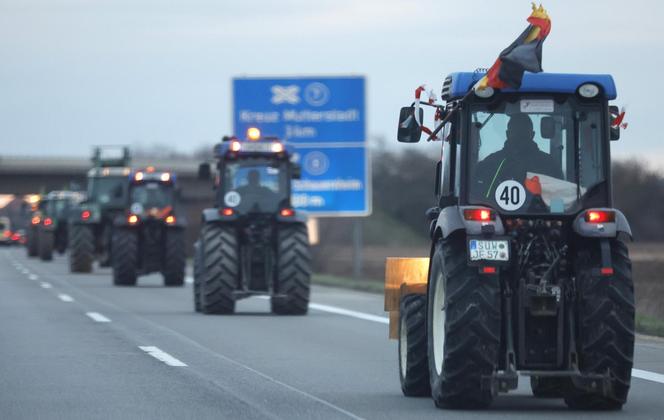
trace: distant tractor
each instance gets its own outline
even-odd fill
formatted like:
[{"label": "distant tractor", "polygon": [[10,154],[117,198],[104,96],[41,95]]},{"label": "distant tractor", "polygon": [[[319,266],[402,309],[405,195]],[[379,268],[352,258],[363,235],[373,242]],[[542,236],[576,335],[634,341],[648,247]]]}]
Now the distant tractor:
[{"label": "distant tractor", "polygon": [[26,228],[25,235],[26,240],[25,244],[28,257],[37,257],[39,254],[39,225],[41,224],[43,209],[45,205],[42,195],[35,195],[31,195],[31,202],[27,203],[29,213],[29,222]]},{"label": "distant tractor", "polygon": [[37,248],[40,259],[47,261],[52,260],[54,248],[60,254],[64,253],[67,247],[68,241],[68,225],[70,213],[73,208],[83,201],[84,196],[81,192],[65,191],[52,191],[45,196],[42,201],[41,209],[40,223],[36,225],[38,240]]},{"label": "distant tractor", "polygon": [[[517,388],[518,374],[529,376],[534,396],[563,398],[571,409],[620,409],[628,398],[634,354],[635,303],[630,259],[625,241],[632,237],[630,227],[623,213],[613,207],[609,141],[619,139],[619,126],[613,122],[619,111],[607,102],[616,98],[616,89],[611,75],[526,73],[520,90],[473,89],[483,73],[452,73],[444,82],[442,93],[445,105],[433,105],[439,121],[429,139],[441,142],[442,156],[435,170],[436,205],[427,211],[431,244],[429,259],[389,258],[386,266],[385,305],[390,314],[390,337],[399,340],[399,362],[402,391],[407,396],[431,395],[439,408],[487,407],[497,394]],[[402,108],[397,136],[400,142],[419,142],[422,130],[420,109],[414,106]]]},{"label": "distant tractor", "polygon": [[129,168],[130,159],[129,150],[125,148],[110,147],[96,147],[92,158],[93,168],[89,170],[87,177],[87,199],[72,211],[70,218],[69,237],[69,263],[71,272],[80,273],[92,272],[94,260],[99,260],[100,267],[108,267],[111,263],[111,238],[113,227],[113,221],[116,216],[124,214],[127,200],[131,168]]},{"label": "distant tractor", "polygon": [[[194,302],[196,310],[208,314],[228,314],[234,312],[236,300],[255,295],[270,295],[272,313],[299,315],[307,313],[310,293],[310,254],[305,216],[291,206],[291,180],[299,177],[299,166],[291,162],[291,154],[277,138],[262,137],[256,127],[248,130],[248,139],[242,141],[234,137],[226,137],[214,149],[217,164],[215,208],[204,209],[202,216],[203,222],[200,238],[195,245],[194,270]],[[210,178],[210,164],[202,164],[199,173],[200,178]]]},{"label": "distant tractor", "polygon": [[137,276],[157,272],[162,273],[165,286],[183,286],[186,260],[184,231],[186,226],[185,219],[177,213],[177,195],[175,175],[169,172],[159,172],[150,167],[145,170],[136,171],[131,174],[127,199],[125,203],[125,211],[116,215],[113,223],[111,251],[112,255],[113,283],[118,286],[134,286],[137,281]]}]

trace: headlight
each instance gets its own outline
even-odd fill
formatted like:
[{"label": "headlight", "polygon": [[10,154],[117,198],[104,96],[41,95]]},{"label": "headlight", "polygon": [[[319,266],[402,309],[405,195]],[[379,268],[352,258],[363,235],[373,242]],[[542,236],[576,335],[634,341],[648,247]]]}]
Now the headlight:
[{"label": "headlight", "polygon": [[587,84],[582,84],[578,89],[578,93],[581,97],[588,98],[592,98],[598,95],[599,93],[599,88],[597,85],[590,83],[585,83]]}]

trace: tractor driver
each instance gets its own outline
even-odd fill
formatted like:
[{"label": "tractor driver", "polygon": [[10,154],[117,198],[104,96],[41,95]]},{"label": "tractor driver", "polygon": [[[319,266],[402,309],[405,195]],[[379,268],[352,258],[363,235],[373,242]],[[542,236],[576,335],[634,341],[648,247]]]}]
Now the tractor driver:
[{"label": "tractor driver", "polygon": [[275,193],[269,188],[262,185],[260,179],[260,175],[259,170],[253,169],[248,172],[247,177],[247,183],[241,187],[237,189],[238,193],[243,196],[247,195],[264,196],[270,196]]},{"label": "tractor driver", "polygon": [[507,138],[502,149],[491,154],[477,164],[475,174],[476,181],[479,185],[481,193],[487,197],[494,193],[496,187],[503,181],[512,179],[524,184],[527,172],[531,172],[550,176],[563,180],[563,172],[552,156],[540,150],[533,139],[535,134],[532,121],[528,115],[523,113],[512,114],[508,122],[506,134]]}]

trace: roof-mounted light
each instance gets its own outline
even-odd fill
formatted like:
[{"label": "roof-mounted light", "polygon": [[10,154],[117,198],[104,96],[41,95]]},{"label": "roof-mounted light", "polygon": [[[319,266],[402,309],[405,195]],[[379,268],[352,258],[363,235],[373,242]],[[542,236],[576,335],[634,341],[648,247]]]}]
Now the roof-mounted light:
[{"label": "roof-mounted light", "polygon": [[584,98],[592,98],[596,97],[599,93],[600,89],[599,88],[596,84],[590,83],[587,83],[580,85],[577,91],[580,96]]},{"label": "roof-mounted light", "polygon": [[146,168],[146,172],[151,173],[155,172],[155,167],[153,166],[149,166]]},{"label": "roof-mounted light", "polygon": [[247,129],[247,139],[251,141],[256,141],[260,139],[261,135],[261,133],[259,129],[255,127],[251,127]]},{"label": "roof-mounted light", "polygon": [[233,140],[230,145],[230,150],[233,152],[239,152],[241,149],[241,144],[239,141],[235,140]]},{"label": "roof-mounted light", "polygon": [[474,94],[478,97],[484,99],[489,98],[493,96],[495,92],[493,88],[489,86],[483,88],[479,88],[477,86],[473,88]]}]

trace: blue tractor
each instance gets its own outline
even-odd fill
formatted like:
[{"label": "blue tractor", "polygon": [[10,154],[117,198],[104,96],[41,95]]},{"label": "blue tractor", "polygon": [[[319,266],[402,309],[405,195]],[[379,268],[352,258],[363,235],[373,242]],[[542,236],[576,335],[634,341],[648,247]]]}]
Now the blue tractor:
[{"label": "blue tractor", "polygon": [[[215,197],[214,207],[203,210],[201,235],[195,245],[194,268],[194,305],[196,310],[208,314],[233,314],[238,299],[256,295],[270,295],[272,313],[287,315],[307,314],[310,288],[310,255],[306,216],[293,208],[291,201],[291,180],[299,178],[300,167],[292,161],[293,154],[282,142],[272,137],[263,137],[257,128],[249,128],[246,140],[226,136],[213,150],[217,162],[214,181]],[[210,164],[201,164],[198,177],[206,180],[211,176]]]},{"label": "blue tractor", "polygon": [[[431,395],[438,407],[487,407],[498,393],[516,389],[519,375],[529,376],[534,396],[563,398],[569,407],[587,409],[620,409],[627,400],[633,363],[635,311],[631,265],[626,244],[632,233],[623,212],[613,207],[610,142],[619,139],[618,109],[608,103],[618,95],[610,75],[526,73],[519,90],[475,89],[484,72],[453,73],[445,79],[442,91],[443,104],[433,104],[437,125],[428,131],[428,140],[440,142],[442,154],[435,171],[435,205],[425,212],[430,223],[431,250],[428,259],[388,259],[386,274],[386,310],[390,312],[390,336],[399,340],[399,361],[402,390],[405,395]],[[421,141],[423,113],[419,103],[401,109],[397,140],[409,143]]]}]

